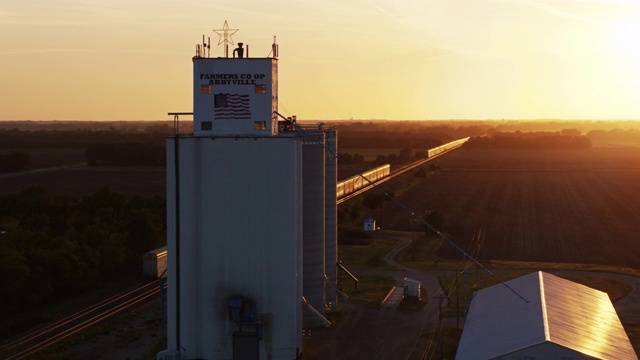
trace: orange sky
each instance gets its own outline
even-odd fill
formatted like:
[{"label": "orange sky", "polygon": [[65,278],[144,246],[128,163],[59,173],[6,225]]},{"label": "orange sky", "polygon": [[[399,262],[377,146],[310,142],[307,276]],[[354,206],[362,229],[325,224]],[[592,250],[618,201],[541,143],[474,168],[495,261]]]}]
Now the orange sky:
[{"label": "orange sky", "polygon": [[[532,119],[539,118],[640,119],[640,1],[630,0],[319,0],[232,1],[162,0],[6,0],[0,3],[0,119],[168,120],[167,111],[192,111],[192,55],[203,34],[211,36],[214,46],[219,38],[211,30],[221,28],[226,19],[230,27],[239,29],[232,40],[249,44],[251,57],[266,57],[275,34],[280,46],[280,111],[286,115],[297,115],[301,119]],[[212,48],[212,56],[222,55],[221,47]]]}]

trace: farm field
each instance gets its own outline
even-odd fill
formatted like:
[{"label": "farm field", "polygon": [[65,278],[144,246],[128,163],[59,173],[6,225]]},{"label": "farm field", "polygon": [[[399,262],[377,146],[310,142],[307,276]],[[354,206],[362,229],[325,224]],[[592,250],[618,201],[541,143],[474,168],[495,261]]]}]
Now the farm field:
[{"label": "farm field", "polygon": [[86,162],[86,158],[85,153],[86,149],[82,148],[18,148],[16,149],[2,149],[0,153],[8,153],[12,151],[22,151],[28,153],[30,157],[29,165],[29,169],[36,169],[81,163]]},{"label": "farm field", "polygon": [[[410,186],[398,194],[397,199],[410,208],[419,211],[426,209],[441,213],[445,219],[444,233],[470,253],[476,253],[480,242],[479,257],[483,260],[505,260],[597,264],[640,268],[640,149],[599,148],[586,150],[547,150],[459,149],[437,160],[443,169],[422,179],[415,178]],[[387,228],[409,229],[408,215],[392,205],[386,205]],[[451,246],[445,244],[439,251],[440,256],[459,258],[460,254]]]},{"label": "farm field", "polygon": [[75,196],[80,196],[93,193],[105,187],[125,195],[160,196],[164,197],[166,193],[166,172],[164,167],[93,167],[84,166],[73,168],[21,174],[0,175],[0,195],[15,193],[33,186],[42,186],[48,188],[51,193]]}]

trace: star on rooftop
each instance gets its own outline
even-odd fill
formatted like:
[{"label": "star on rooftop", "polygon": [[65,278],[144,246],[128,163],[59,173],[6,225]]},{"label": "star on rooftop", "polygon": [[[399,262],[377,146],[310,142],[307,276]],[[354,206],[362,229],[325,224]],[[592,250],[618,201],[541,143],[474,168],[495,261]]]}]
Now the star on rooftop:
[{"label": "star on rooftop", "polygon": [[223,43],[226,45],[229,43],[234,44],[232,37],[239,29],[229,29],[229,27],[227,21],[225,20],[224,24],[222,29],[213,30],[215,33],[219,35],[219,39],[218,44],[219,45]]}]

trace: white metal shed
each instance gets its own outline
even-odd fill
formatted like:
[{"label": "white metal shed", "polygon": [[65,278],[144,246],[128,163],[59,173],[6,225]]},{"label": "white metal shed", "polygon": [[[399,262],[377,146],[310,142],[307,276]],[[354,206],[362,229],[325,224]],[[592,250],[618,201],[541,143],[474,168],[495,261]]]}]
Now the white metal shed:
[{"label": "white metal shed", "polygon": [[413,279],[406,277],[404,279],[404,293],[405,297],[409,299],[414,300],[420,301],[421,297],[420,298],[421,288],[421,282],[418,280]]},{"label": "white metal shed", "polygon": [[497,285],[478,291],[472,301],[456,356],[457,360],[472,359],[637,359],[638,358],[607,294],[580,284],[543,272],[537,272],[505,282],[529,302],[523,300],[502,284]]}]

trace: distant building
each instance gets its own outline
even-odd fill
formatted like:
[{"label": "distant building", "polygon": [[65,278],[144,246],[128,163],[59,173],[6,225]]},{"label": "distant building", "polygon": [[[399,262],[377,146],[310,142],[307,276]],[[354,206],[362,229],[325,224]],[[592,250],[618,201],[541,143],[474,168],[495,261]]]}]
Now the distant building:
[{"label": "distant building", "polygon": [[456,360],[477,359],[533,360],[548,359],[570,360],[585,359],[638,359],[613,306],[607,294],[580,284],[566,280],[544,272],[537,272],[505,282],[529,302],[519,297],[502,284],[497,285],[478,291],[472,301],[456,356]]}]

